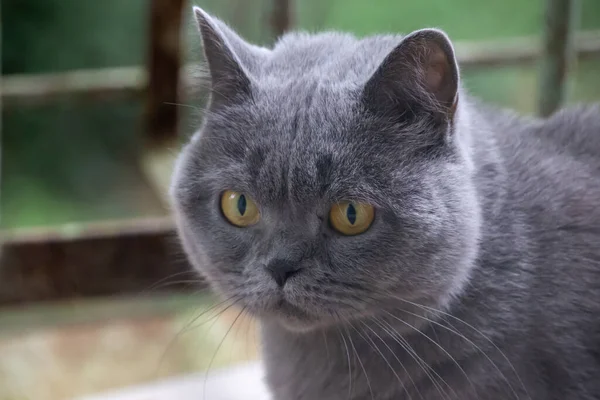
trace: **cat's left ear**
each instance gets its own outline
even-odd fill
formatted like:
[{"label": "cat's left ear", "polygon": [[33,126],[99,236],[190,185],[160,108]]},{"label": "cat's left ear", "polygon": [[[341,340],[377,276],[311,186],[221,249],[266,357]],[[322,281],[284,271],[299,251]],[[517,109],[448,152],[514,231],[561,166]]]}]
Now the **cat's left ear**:
[{"label": "cat's left ear", "polygon": [[436,29],[423,29],[412,33],[403,38],[400,44],[391,51],[369,80],[365,86],[363,94],[367,103],[381,110],[391,111],[390,108],[395,108],[396,112],[400,111],[415,112],[424,111],[447,120],[451,120],[454,114],[458,100],[459,74],[458,66],[451,41],[445,33]]},{"label": "cat's left ear", "polygon": [[211,80],[212,93],[211,98],[212,107],[216,107],[234,102],[250,95],[251,87],[250,71],[263,61],[269,51],[265,49],[247,43],[223,22],[213,17],[198,7],[194,7],[194,12],[202,41],[205,58],[207,62]]}]

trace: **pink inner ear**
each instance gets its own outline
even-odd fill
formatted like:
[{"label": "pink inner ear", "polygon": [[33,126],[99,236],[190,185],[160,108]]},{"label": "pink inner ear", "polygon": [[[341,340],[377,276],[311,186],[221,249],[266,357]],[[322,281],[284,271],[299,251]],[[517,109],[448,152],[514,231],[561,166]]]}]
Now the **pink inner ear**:
[{"label": "pink inner ear", "polygon": [[448,72],[448,61],[446,56],[442,50],[436,46],[429,55],[427,62],[425,79],[428,89],[433,93],[437,93],[442,89],[446,75]]}]

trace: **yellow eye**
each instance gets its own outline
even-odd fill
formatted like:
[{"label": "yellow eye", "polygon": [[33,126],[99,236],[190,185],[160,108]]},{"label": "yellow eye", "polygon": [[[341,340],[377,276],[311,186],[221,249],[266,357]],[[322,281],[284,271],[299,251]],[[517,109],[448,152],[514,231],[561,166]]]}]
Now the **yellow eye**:
[{"label": "yellow eye", "polygon": [[221,197],[221,210],[226,219],[232,224],[239,227],[247,227],[256,224],[260,218],[260,214],[258,208],[253,200],[247,195],[229,190],[226,190]]},{"label": "yellow eye", "polygon": [[333,205],[330,211],[329,216],[330,222],[333,228],[340,233],[348,236],[361,234],[368,230],[374,219],[374,209],[371,205],[354,202],[341,202]]}]

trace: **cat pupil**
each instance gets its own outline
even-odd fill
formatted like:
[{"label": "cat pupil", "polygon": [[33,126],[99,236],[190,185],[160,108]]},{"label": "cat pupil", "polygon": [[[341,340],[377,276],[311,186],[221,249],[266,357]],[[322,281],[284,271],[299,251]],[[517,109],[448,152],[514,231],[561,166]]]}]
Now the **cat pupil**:
[{"label": "cat pupil", "polygon": [[244,195],[240,195],[237,206],[238,207],[238,211],[242,217],[244,215],[246,211],[247,203],[246,199]]},{"label": "cat pupil", "polygon": [[348,221],[353,225],[355,224],[357,215],[356,210],[353,204],[349,204],[347,208],[347,212],[346,213]]}]

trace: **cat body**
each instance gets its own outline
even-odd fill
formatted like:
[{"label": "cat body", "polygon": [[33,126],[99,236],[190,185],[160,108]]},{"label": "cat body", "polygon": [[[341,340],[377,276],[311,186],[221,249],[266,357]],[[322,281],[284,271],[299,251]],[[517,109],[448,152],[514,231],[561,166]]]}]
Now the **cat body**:
[{"label": "cat body", "polygon": [[[338,33],[284,35],[271,50],[246,43],[222,22],[196,9],[211,80],[212,97],[203,126],[181,153],[173,180],[172,197],[179,234],[188,256],[219,294],[258,318],[261,323],[267,382],[275,400],[416,399],[600,399],[600,107],[590,106],[563,110],[548,119],[527,118],[478,104],[460,88],[458,68],[449,39],[439,30],[421,30],[406,36],[390,35],[361,39]],[[361,232],[339,230],[330,212],[336,204],[345,204],[348,219],[372,218]]]},{"label": "cat body", "polygon": [[[417,331],[407,326],[416,311],[395,314],[406,323],[388,316],[383,326],[372,324],[308,333],[296,334],[271,323],[263,329],[270,384],[282,392],[278,398],[347,399],[350,384],[357,399],[370,399],[372,390],[376,399],[424,398],[429,399],[600,399],[600,296],[600,210],[598,204],[600,195],[600,145],[600,110],[597,106],[562,111],[547,121],[518,118],[513,114],[496,110],[472,110],[481,120],[480,128],[493,123],[488,129],[478,130],[479,138],[474,140],[475,155],[480,144],[481,159],[475,158],[476,184],[481,191],[483,219],[478,259],[463,293],[455,299],[443,313],[427,308],[429,324]],[[390,333],[394,331],[402,332],[401,344]],[[352,376],[348,373],[347,350],[350,358]],[[492,136],[480,141],[485,131]]]}]

